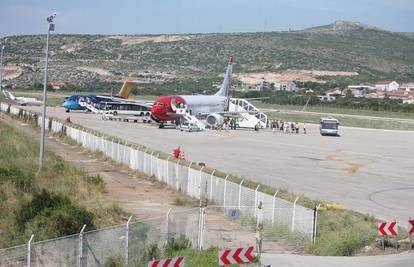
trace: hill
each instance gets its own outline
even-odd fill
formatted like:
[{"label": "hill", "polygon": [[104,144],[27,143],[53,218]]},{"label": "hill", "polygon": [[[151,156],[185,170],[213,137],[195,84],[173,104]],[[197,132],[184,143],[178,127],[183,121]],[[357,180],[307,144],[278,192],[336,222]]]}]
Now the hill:
[{"label": "hill", "polygon": [[[235,73],[273,72],[278,73],[288,70],[313,70],[343,72],[358,72],[356,76],[318,76],[320,80],[340,83],[374,81],[381,79],[395,79],[402,82],[414,81],[414,39],[411,34],[390,32],[359,23],[339,21],[332,24],[299,31],[280,32],[166,35],[52,35],[50,44],[52,55],[50,65],[50,81],[57,81],[86,87],[104,83],[119,82],[126,78],[145,84],[174,83],[178,80],[189,81],[202,80],[204,88],[211,88],[212,84],[220,81],[219,75],[223,74],[229,56],[234,55],[237,63],[234,68]],[[3,38],[0,42],[7,45],[5,58],[6,68],[5,76],[7,84],[14,84],[20,87],[29,87],[42,82],[43,54],[45,36],[12,36]]]}]

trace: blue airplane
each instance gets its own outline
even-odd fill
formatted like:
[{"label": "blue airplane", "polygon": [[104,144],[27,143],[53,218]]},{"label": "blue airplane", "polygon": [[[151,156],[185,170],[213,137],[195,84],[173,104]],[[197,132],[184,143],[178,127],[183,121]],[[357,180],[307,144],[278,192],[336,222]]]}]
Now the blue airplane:
[{"label": "blue airplane", "polygon": [[128,98],[130,94],[132,87],[131,89],[132,82],[127,80],[126,80],[123,85],[118,95],[117,96],[109,95],[91,95],[93,94],[85,95],[73,95],[65,98],[65,102],[64,100],[63,106],[66,110],[66,112],[70,112],[70,110],[85,110],[87,109],[78,102],[84,101],[94,105],[99,106],[101,102],[115,102],[122,101]]}]

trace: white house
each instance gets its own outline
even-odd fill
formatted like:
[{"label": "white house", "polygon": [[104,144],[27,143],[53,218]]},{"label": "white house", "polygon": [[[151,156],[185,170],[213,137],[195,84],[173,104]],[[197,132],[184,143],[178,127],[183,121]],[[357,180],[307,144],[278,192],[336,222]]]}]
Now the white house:
[{"label": "white house", "polygon": [[384,80],[382,81],[378,81],[375,86],[375,89],[379,91],[389,92],[393,91],[398,90],[399,86],[399,85],[396,81]]},{"label": "white house", "polygon": [[400,87],[400,89],[405,91],[409,93],[410,92],[414,92],[414,83],[408,83],[406,84],[402,84]]},{"label": "white house", "polygon": [[290,92],[297,92],[298,90],[297,86],[296,85],[293,81],[280,81],[276,86],[276,90]]}]

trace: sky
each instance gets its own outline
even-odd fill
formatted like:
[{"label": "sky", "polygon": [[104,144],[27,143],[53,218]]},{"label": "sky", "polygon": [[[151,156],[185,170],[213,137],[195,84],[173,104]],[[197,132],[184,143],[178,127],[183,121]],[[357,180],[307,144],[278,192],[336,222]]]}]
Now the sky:
[{"label": "sky", "polygon": [[344,20],[357,21],[392,31],[405,32],[414,32],[414,0],[116,0],[0,0],[0,36],[5,36],[29,34],[42,34],[47,30],[46,17],[56,11],[56,33],[65,34],[162,34],[224,32],[246,32],[296,30],[316,26],[329,24],[337,20]]}]

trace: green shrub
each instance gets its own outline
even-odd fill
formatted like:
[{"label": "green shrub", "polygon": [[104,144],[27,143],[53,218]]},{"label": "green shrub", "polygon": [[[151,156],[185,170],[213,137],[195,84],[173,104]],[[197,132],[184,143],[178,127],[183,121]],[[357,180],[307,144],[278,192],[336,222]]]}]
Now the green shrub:
[{"label": "green shrub", "polygon": [[[50,193],[44,189],[40,193],[35,193],[32,200],[22,205],[21,206],[17,213],[16,219],[16,223],[20,231],[24,231],[29,224],[33,223],[42,227],[42,225],[38,223],[46,220],[46,225],[50,228],[55,228],[53,229],[49,229],[43,230],[49,233],[54,233],[60,235],[67,235],[77,233],[85,223],[88,227],[88,229],[93,229],[94,227],[93,221],[94,217],[92,213],[81,207],[72,204],[69,198],[62,195],[63,194]],[[31,227],[38,228],[32,225],[31,224]]]},{"label": "green shrub", "polygon": [[161,251],[156,243],[149,245],[145,250],[144,256],[143,257],[143,261],[146,262],[150,261],[154,259],[160,259],[162,255]]},{"label": "green shrub", "polygon": [[0,167],[0,184],[6,182],[10,182],[14,184],[16,188],[25,192],[29,192],[34,189],[33,182],[33,178],[28,175],[24,173],[19,169],[13,166],[10,167],[6,168],[4,168]]},{"label": "green shrub", "polygon": [[169,239],[165,247],[165,251],[167,254],[171,253],[175,251],[183,250],[184,249],[192,247],[190,246],[192,245],[190,240],[184,235],[179,235],[181,236],[177,239],[173,238],[175,237]]},{"label": "green shrub", "polygon": [[87,175],[86,178],[87,182],[92,185],[93,185],[98,188],[99,191],[102,192],[105,190],[105,183],[101,175],[97,174],[98,175]]}]

